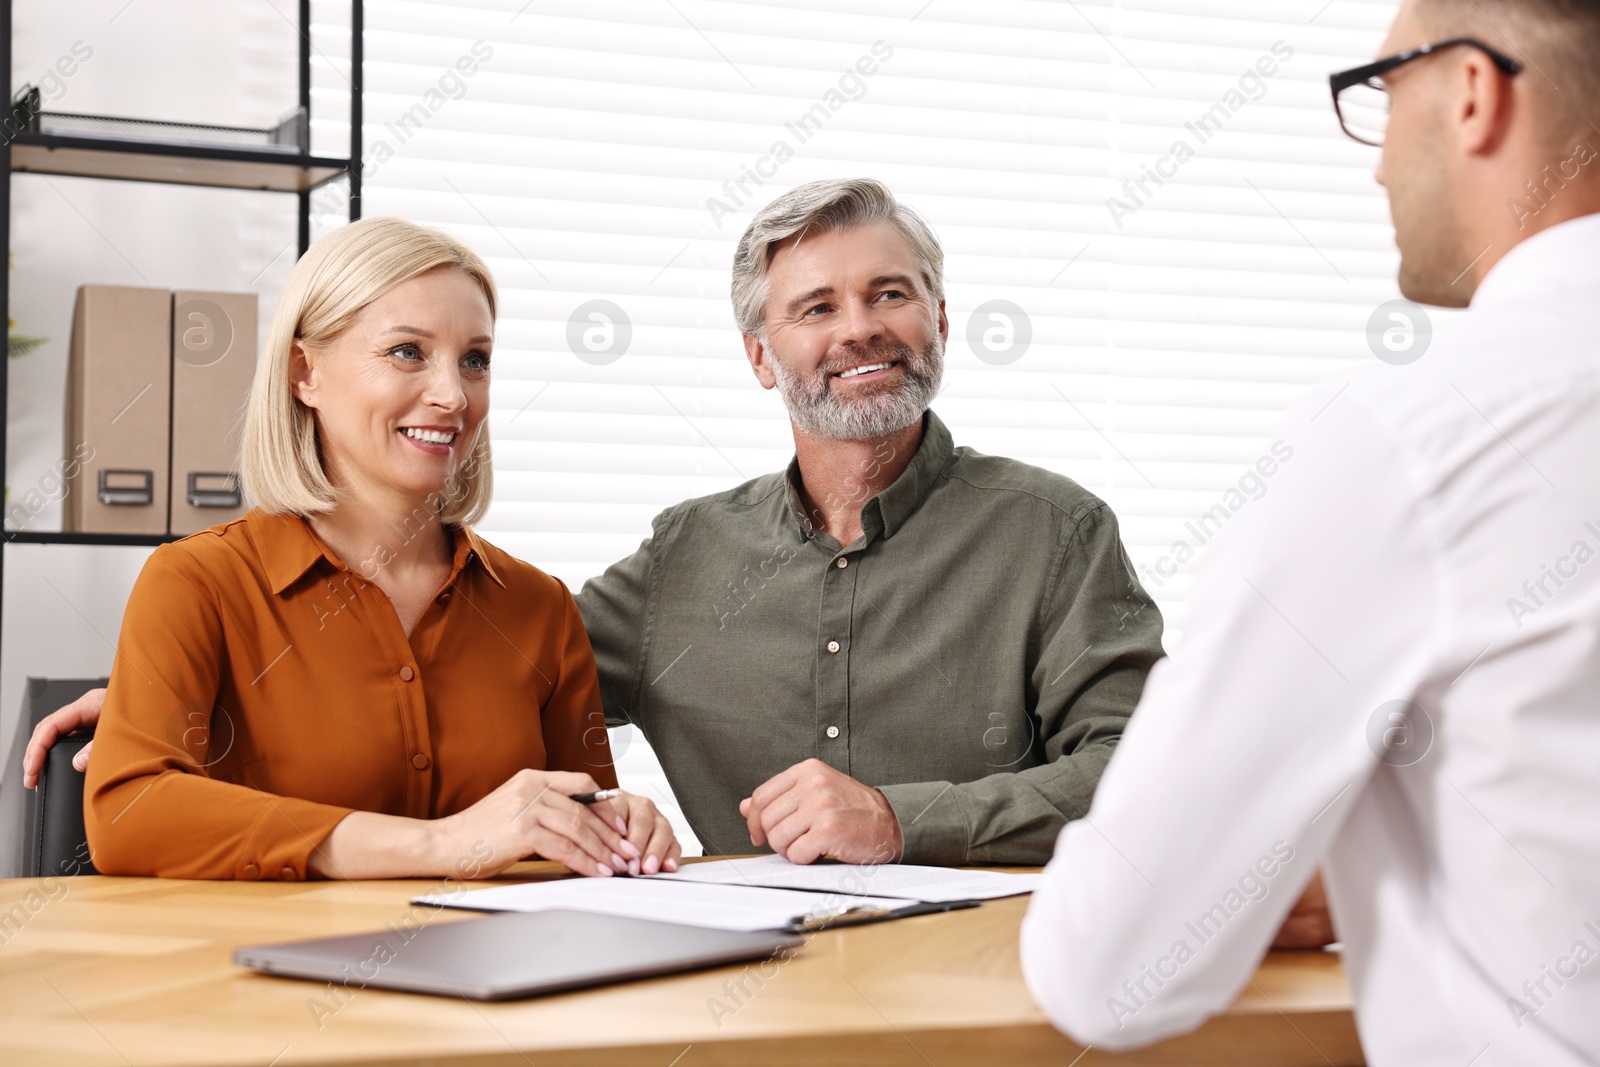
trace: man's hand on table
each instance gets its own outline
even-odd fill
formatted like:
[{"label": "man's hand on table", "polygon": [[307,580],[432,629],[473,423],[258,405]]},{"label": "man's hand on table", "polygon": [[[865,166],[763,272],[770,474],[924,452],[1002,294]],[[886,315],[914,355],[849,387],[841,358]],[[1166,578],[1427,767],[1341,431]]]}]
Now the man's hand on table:
[{"label": "man's hand on table", "polygon": [[753,846],[768,845],[793,863],[808,864],[823,858],[858,864],[898,861],[903,851],[903,836],[892,808],[883,794],[816,759],[808,759],[771,778],[740,803],[740,813],[746,817]]},{"label": "man's hand on table", "polygon": [[1321,948],[1336,941],[1337,935],[1333,927],[1320,870],[1313,877],[1285,920],[1273,942],[1273,949],[1310,949]]}]

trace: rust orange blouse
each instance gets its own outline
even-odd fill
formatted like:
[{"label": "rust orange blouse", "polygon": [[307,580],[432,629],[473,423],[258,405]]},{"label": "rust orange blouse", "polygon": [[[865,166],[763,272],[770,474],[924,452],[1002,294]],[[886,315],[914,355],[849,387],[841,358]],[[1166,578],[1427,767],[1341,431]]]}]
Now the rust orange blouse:
[{"label": "rust orange blouse", "polygon": [[604,788],[616,785],[590,645],[573,597],[560,581],[455,527],[453,570],[407,638],[388,596],[334,554],[299,516],[253,512],[154,551],[128,601],[87,782],[85,819],[94,863],[102,873],[226,879],[304,879],[310,852],[354,809],[430,820],[462,811],[524,768],[586,771]]}]

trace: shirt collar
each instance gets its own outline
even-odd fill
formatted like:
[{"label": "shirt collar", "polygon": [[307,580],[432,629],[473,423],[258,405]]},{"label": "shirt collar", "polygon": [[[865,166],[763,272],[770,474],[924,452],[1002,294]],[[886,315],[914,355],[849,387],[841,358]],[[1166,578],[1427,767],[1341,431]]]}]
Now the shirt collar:
[{"label": "shirt collar", "polygon": [[1519,243],[1496,263],[1478,286],[1471,303],[1474,310],[1520,302],[1536,297],[1548,299],[1551,291],[1577,289],[1590,292],[1600,283],[1600,214],[1589,214],[1557,224]]},{"label": "shirt collar", "polygon": [[[268,513],[256,508],[249,515],[252,538],[263,562],[273,595],[279,595],[298,581],[321,559],[338,570],[352,569],[316,535],[302,516],[292,513]],[[454,581],[467,564],[475,560],[496,584],[505,589],[504,583],[488,560],[484,543],[472,529],[451,524],[453,557],[450,581]]]},{"label": "shirt collar", "polygon": [[[866,502],[861,511],[863,531],[869,541],[878,534],[886,539],[892,536],[924,501],[954,456],[953,435],[931,409],[925,412],[922,438],[916,454],[909,465],[891,485]],[[786,471],[787,493],[792,513],[797,520],[802,537],[809,537],[815,528],[806,516],[799,492],[801,482],[797,455],[790,463]]]},{"label": "shirt collar", "polygon": [[505,583],[494,569],[485,550],[486,544],[470,527],[453,525],[449,528],[454,532],[455,557],[453,564],[451,578],[452,582],[469,560],[475,560],[495,583],[503,589],[506,588]]}]

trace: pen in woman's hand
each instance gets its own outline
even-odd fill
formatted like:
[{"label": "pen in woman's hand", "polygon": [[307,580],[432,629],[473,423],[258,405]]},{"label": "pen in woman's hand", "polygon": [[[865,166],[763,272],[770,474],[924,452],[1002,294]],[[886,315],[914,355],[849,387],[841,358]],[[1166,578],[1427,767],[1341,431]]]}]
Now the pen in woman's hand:
[{"label": "pen in woman's hand", "polygon": [[679,848],[674,841],[670,823],[644,798],[613,788],[571,795],[570,799],[584,805],[590,805],[603,801],[617,799],[629,817],[626,821],[620,815],[615,821],[618,832],[624,836],[622,848],[631,857],[613,869],[619,874],[644,875],[676,871],[679,867]]},{"label": "pen in woman's hand", "polygon": [[[585,806],[623,796],[621,789],[603,789],[601,790],[571,795],[570,799]],[[637,846],[627,842],[625,837],[624,848],[633,848],[634,858],[625,860],[620,856],[613,857],[624,862],[615,872],[622,875],[641,874],[640,861],[638,857]],[[614,820],[617,830],[620,834],[627,835],[627,825],[620,816]]]}]

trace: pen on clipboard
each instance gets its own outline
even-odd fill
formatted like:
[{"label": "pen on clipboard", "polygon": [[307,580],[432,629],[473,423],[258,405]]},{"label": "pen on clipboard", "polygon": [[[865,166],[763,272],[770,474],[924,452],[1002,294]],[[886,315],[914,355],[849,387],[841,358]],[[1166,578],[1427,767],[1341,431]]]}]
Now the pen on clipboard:
[{"label": "pen on clipboard", "polygon": [[793,917],[785,928],[789,933],[811,932],[838,926],[852,925],[977,907],[982,902],[973,898],[940,902],[917,902],[893,909],[860,905],[850,905],[836,909],[813,912]]},{"label": "pen on clipboard", "polygon": [[619,789],[605,789],[597,791],[572,795],[570,799],[580,804],[587,805],[617,797],[623,792]]}]

